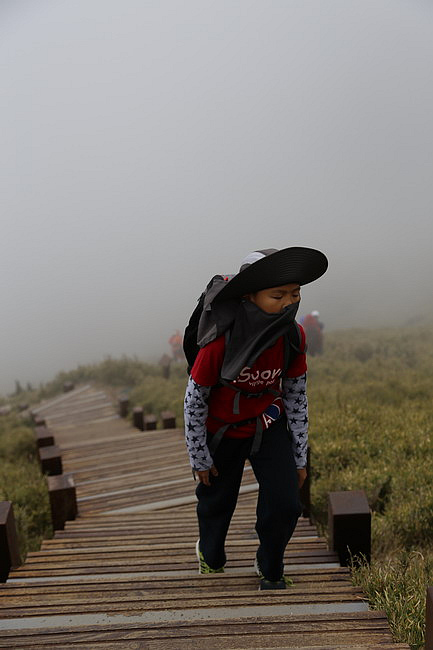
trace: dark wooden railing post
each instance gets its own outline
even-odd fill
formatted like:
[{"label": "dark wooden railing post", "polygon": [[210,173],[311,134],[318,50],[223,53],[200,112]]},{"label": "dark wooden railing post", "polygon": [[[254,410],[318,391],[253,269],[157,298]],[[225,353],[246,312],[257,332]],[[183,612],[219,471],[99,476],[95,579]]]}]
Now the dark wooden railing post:
[{"label": "dark wooden railing post", "polygon": [[310,493],[311,485],[311,454],[310,447],[308,447],[307,452],[307,477],[300,491],[300,497],[301,503],[303,507],[302,516],[311,520],[311,497]]},{"label": "dark wooden railing post", "polygon": [[47,476],[53,527],[54,530],[63,530],[66,520],[75,520],[77,513],[77,505],[75,484],[71,474],[63,474],[56,476]]},{"label": "dark wooden railing post", "polygon": [[17,536],[12,503],[8,501],[0,502],[0,582],[6,582],[11,568],[18,567],[21,563],[17,540]]},{"label": "dark wooden railing post", "polygon": [[39,447],[39,454],[42,472],[51,475],[60,475],[63,471],[62,466],[61,451],[57,445],[50,445],[52,446]]},{"label": "dark wooden railing post", "polygon": [[156,416],[152,414],[149,414],[144,416],[144,430],[147,431],[152,430],[156,430],[157,426],[157,420]]},{"label": "dark wooden railing post", "polygon": [[119,407],[119,413],[120,417],[125,418],[127,417],[129,408],[129,399],[126,397],[119,397],[118,401]]},{"label": "dark wooden railing post", "polygon": [[341,566],[349,566],[351,558],[361,560],[363,556],[369,563],[371,555],[371,513],[365,492],[361,490],[329,492],[328,503],[328,524],[330,549],[338,553]]},{"label": "dark wooden railing post", "polygon": [[144,430],[143,413],[143,407],[138,406],[133,408],[133,426],[138,429],[142,431]]},{"label": "dark wooden railing post", "polygon": [[176,423],[175,416],[172,411],[165,411],[161,412],[162,426],[163,429],[167,429],[176,428]]},{"label": "dark wooden railing post", "polygon": [[55,444],[54,437],[51,431],[44,426],[36,426],[34,432],[35,436],[36,444],[38,448],[44,447],[51,446]]}]

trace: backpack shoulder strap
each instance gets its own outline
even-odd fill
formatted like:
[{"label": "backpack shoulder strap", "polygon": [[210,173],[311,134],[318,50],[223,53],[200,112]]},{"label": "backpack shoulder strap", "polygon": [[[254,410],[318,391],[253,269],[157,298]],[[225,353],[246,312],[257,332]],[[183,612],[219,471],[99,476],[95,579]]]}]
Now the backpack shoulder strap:
[{"label": "backpack shoulder strap", "polygon": [[203,292],[199,298],[197,305],[192,313],[188,324],[185,330],[183,340],[183,348],[185,356],[187,360],[188,367],[187,368],[187,373],[189,374],[199,350],[199,347],[197,343],[197,333],[198,325],[203,308],[205,296],[205,292]]},{"label": "backpack shoulder strap", "polygon": [[[289,326],[289,330],[284,337],[284,353],[283,372],[285,373],[295,358],[297,356],[302,353],[301,347],[302,343],[302,338],[300,328],[297,322],[293,321]],[[307,350],[305,345],[304,352]]]}]

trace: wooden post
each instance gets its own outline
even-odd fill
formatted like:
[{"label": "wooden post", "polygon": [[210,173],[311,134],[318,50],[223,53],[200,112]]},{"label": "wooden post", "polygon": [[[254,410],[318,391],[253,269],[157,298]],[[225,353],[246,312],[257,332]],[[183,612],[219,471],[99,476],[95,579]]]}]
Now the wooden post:
[{"label": "wooden post", "polygon": [[126,397],[121,397],[118,399],[119,407],[119,413],[120,417],[125,418],[127,417],[129,408],[129,399]]},{"label": "wooden post", "polygon": [[176,425],[175,416],[173,412],[166,410],[168,411],[164,411],[161,413],[162,423],[162,428],[165,429],[169,429],[176,428]]},{"label": "wooden post", "polygon": [[52,446],[41,447],[39,450],[39,455],[41,464],[42,472],[51,475],[58,475],[63,473],[61,455],[60,448],[56,445],[50,445]]},{"label": "wooden post", "polygon": [[152,430],[156,430],[157,426],[157,420],[156,416],[152,414],[149,414],[144,416],[144,429],[145,431]]},{"label": "wooden post", "polygon": [[60,475],[47,477],[51,510],[53,527],[54,530],[63,530],[66,521],[75,519],[78,511],[77,506],[75,483],[71,474],[62,474]]},{"label": "wooden post", "polygon": [[170,368],[172,360],[167,354],[164,354],[161,358],[159,362],[160,365],[162,369],[162,374],[165,379],[169,379],[170,375]]},{"label": "wooden post", "polygon": [[0,503],[0,582],[6,582],[11,568],[15,568],[21,564],[21,561],[18,547],[17,536],[12,503],[8,501],[4,501]]},{"label": "wooden post", "polygon": [[370,563],[371,551],[371,513],[365,492],[361,490],[330,492],[328,498],[328,524],[330,549],[338,553],[341,566],[346,566],[350,564],[351,558],[361,560],[363,555]]},{"label": "wooden post", "polygon": [[307,454],[307,477],[300,491],[300,497],[301,503],[303,507],[302,516],[311,520],[311,499],[310,495],[311,479],[311,467],[310,469],[311,461],[311,455],[310,448],[308,445]]},{"label": "wooden post", "polygon": [[144,430],[143,413],[143,407],[133,407],[133,423],[134,427],[142,431]]},{"label": "wooden post", "polygon": [[34,432],[35,436],[36,444],[38,448],[55,445],[55,443],[53,434],[44,426],[36,426]]}]

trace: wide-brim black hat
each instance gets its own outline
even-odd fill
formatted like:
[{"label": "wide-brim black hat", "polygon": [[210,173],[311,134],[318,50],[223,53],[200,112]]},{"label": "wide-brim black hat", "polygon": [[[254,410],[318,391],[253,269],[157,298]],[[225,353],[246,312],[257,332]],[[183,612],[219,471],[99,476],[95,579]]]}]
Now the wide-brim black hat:
[{"label": "wide-brim black hat", "polygon": [[291,247],[280,250],[270,249],[254,252],[247,257],[239,272],[231,278],[215,297],[214,301],[226,300],[241,297],[246,294],[253,293],[267,288],[280,286],[291,283],[297,283],[305,285],[316,280],[326,272],[328,265],[328,260],[323,253],[315,249],[300,247]]}]

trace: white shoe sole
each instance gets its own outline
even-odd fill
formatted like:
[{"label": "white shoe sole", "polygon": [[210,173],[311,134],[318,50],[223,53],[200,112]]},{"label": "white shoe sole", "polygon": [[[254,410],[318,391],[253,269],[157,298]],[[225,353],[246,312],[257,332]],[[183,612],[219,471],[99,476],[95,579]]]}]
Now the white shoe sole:
[{"label": "white shoe sole", "polygon": [[260,579],[264,577],[259,568],[258,564],[257,557],[255,557],[254,562],[254,569],[257,575]]},{"label": "white shoe sole", "polygon": [[195,546],[196,553],[197,559],[199,563],[199,567],[198,571],[199,575],[203,575],[201,572],[201,566],[200,561],[201,563],[200,556],[200,552],[199,547],[200,539],[198,539]]}]

